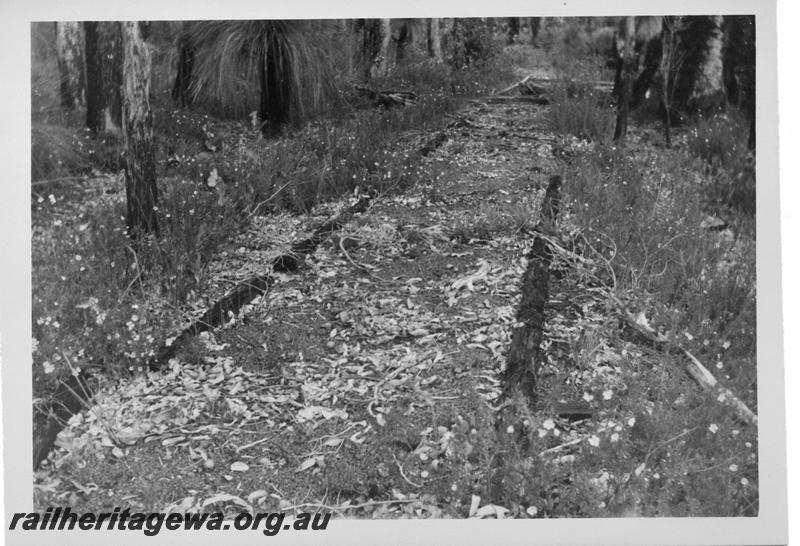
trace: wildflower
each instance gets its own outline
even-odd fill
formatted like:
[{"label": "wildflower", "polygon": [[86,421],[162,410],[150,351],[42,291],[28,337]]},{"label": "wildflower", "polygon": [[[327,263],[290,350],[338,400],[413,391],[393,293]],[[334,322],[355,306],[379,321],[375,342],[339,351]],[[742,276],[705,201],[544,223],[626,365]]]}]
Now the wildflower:
[{"label": "wildflower", "polygon": [[631,417],[627,422],[627,423],[629,427],[633,427],[634,426],[636,421],[635,417]]},{"label": "wildflower", "polygon": [[598,447],[600,443],[600,439],[598,436],[594,435],[588,439],[588,443],[592,446],[594,447]]},{"label": "wildflower", "polygon": [[548,430],[551,430],[555,428],[555,424],[553,420],[551,419],[546,419],[542,424],[543,427]]},{"label": "wildflower", "polygon": [[583,395],[583,400],[587,402],[590,402],[594,400],[594,396],[591,394],[587,392],[586,391]]},{"label": "wildflower", "polygon": [[513,434],[514,432],[514,427],[510,425],[509,427],[508,425],[507,432],[509,434]]},{"label": "wildflower", "polygon": [[539,438],[542,438],[547,435],[547,430],[543,429],[538,429],[538,434]]},{"label": "wildflower", "polygon": [[603,391],[603,399],[606,400],[610,400],[613,396],[613,391],[610,389]]},{"label": "wildflower", "polygon": [[738,465],[734,464],[732,464],[729,466],[729,470],[732,472],[737,472],[738,470]]},{"label": "wildflower", "polygon": [[749,481],[747,478],[743,477],[742,477],[740,481],[740,482],[743,486],[747,486],[749,485]]},{"label": "wildflower", "polygon": [[615,432],[610,436],[610,440],[612,443],[616,443],[619,439],[619,434]]},{"label": "wildflower", "polygon": [[718,426],[715,424],[713,423],[709,425],[708,429],[712,434],[716,434],[717,430],[718,432]]},{"label": "wildflower", "polygon": [[723,368],[723,364],[722,361],[718,361],[716,364],[716,368],[718,369],[722,369]]}]

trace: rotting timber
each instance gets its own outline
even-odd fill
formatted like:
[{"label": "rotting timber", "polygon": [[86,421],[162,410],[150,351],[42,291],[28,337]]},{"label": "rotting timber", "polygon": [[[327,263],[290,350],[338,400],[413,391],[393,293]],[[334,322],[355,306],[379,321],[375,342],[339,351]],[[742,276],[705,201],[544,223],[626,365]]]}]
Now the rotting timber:
[{"label": "rotting timber", "polygon": [[223,325],[227,317],[235,314],[255,298],[266,294],[274,283],[273,273],[291,273],[297,271],[301,266],[306,255],[312,254],[325,239],[348,223],[354,214],[365,212],[370,201],[369,196],[364,196],[353,205],[317,228],[310,237],[293,244],[289,252],[275,258],[269,272],[247,279],[239,284],[205,311],[202,316],[181,331],[171,342],[162,345],[148,364],[150,371],[157,371],[167,363],[187,341],[201,333]]},{"label": "rotting timber", "polygon": [[[230,315],[236,314],[240,309],[257,297],[267,293],[276,279],[272,273],[289,273],[297,271],[302,265],[305,256],[312,254],[325,239],[348,223],[354,215],[366,211],[370,202],[370,196],[364,196],[351,206],[315,229],[311,236],[293,244],[289,252],[277,257],[273,262],[269,272],[243,281],[204,312],[202,316],[180,332],[170,344],[164,343],[148,363],[150,371],[159,371],[188,340],[201,333],[222,325]],[[79,412],[91,398],[94,390],[91,378],[85,371],[81,370],[63,381],[47,404],[35,411],[33,437],[33,465],[35,471],[52,449],[57,436],[71,416]]]},{"label": "rotting timber", "polygon": [[537,377],[544,357],[541,345],[544,336],[545,316],[545,308],[549,297],[550,271],[553,255],[545,234],[555,232],[555,226],[559,212],[562,177],[554,174],[550,179],[542,205],[542,215],[532,247],[528,255],[528,264],[522,280],[521,293],[522,298],[517,313],[517,318],[521,325],[514,330],[506,361],[507,366],[503,378],[503,399],[509,399],[514,392],[520,393],[531,407],[535,404],[536,397]]}]

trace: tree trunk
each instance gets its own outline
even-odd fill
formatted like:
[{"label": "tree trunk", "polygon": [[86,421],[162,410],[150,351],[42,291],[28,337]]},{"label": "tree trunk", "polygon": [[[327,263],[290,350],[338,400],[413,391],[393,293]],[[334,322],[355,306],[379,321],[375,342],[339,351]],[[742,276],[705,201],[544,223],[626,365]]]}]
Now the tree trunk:
[{"label": "tree trunk", "polygon": [[750,123],[750,130],[748,138],[748,149],[755,150],[755,70],[756,66],[755,51],[755,16],[724,16],[724,25],[723,75],[728,103],[742,109]]},{"label": "tree trunk", "polygon": [[413,33],[413,29],[410,20],[402,20],[400,26],[396,42],[396,50],[395,57],[397,62],[402,61],[405,57],[406,49],[409,44],[412,43],[414,38]]},{"label": "tree trunk", "polygon": [[388,74],[389,48],[391,40],[391,19],[364,19],[362,50],[364,62],[364,69],[365,80],[368,81],[372,79],[384,77]]},{"label": "tree trunk", "polygon": [[699,68],[698,80],[696,84],[692,98],[701,102],[716,101],[723,95],[723,63],[722,54],[723,46],[722,23],[722,16],[709,17],[711,26],[705,47],[706,52]]},{"label": "tree trunk", "polygon": [[538,47],[539,38],[539,34],[542,24],[544,17],[530,17],[531,41],[531,45]]},{"label": "tree trunk", "polygon": [[351,19],[343,19],[338,21],[338,30],[340,37],[344,44],[346,57],[345,62],[345,72],[348,79],[353,76],[354,68],[354,49],[353,45],[354,31],[354,21]]},{"label": "tree trunk", "polygon": [[78,22],[56,22],[56,44],[57,58],[60,81],[60,97],[62,107],[72,110],[84,104],[84,76],[83,59],[81,51],[81,29]]},{"label": "tree trunk", "polygon": [[617,95],[617,109],[616,124],[613,139],[617,141],[623,141],[627,132],[627,121],[632,93],[635,74],[635,56],[634,52],[635,40],[635,17],[627,16],[620,29],[620,36],[618,40],[618,47],[620,54],[620,65],[618,70],[619,78],[619,83]]},{"label": "tree trunk", "polygon": [[718,106],[724,98],[723,81],[721,17],[711,16],[685,16],[681,18],[680,28],[677,32],[680,56],[683,60],[681,68],[675,81],[674,109],[690,113],[703,112]]},{"label": "tree trunk", "polygon": [[99,45],[98,22],[84,22],[86,70],[86,125],[94,134],[98,134],[103,129],[104,117],[103,109],[104,107],[102,62]]},{"label": "tree trunk", "polygon": [[99,42],[102,55],[102,62],[101,71],[103,76],[104,118],[104,131],[119,134],[122,123],[122,96],[123,74],[123,60],[124,54],[121,22],[105,22],[99,24]]},{"label": "tree trunk", "polygon": [[291,73],[290,64],[293,60],[284,55],[284,50],[275,46],[272,36],[267,35],[260,65],[260,117],[263,122],[262,131],[265,136],[274,136],[280,133],[284,125],[291,121],[291,83],[285,78],[281,78],[281,72]]},{"label": "tree trunk", "polygon": [[391,39],[391,19],[380,19],[380,48],[377,60],[377,63],[375,75],[377,77],[384,77],[388,75],[389,69],[389,51]]},{"label": "tree trunk", "polygon": [[514,43],[515,39],[519,34],[520,30],[520,17],[511,17],[507,19],[508,25],[507,42],[509,45]]},{"label": "tree trunk", "polygon": [[123,22],[122,27],[124,50],[123,81],[123,121],[126,155],[127,227],[129,236],[135,240],[148,233],[158,234],[158,226],[156,217],[157,195],[153,134],[153,119],[149,101],[151,74],[151,56],[148,46],[145,42],[138,22]]},{"label": "tree trunk", "polygon": [[186,27],[187,23],[184,22],[178,40],[177,45],[179,54],[177,70],[172,91],[172,98],[175,104],[180,107],[186,107],[191,105],[192,100],[190,89],[192,74],[195,58],[195,49]]},{"label": "tree trunk", "polygon": [[443,62],[443,55],[441,45],[440,22],[439,18],[431,18],[427,20],[428,48],[428,53],[436,62]]},{"label": "tree trunk", "polygon": [[665,21],[662,30],[662,55],[659,69],[660,85],[660,98],[663,115],[665,143],[667,147],[671,147],[671,105],[670,94],[672,85],[674,49],[673,17],[665,17]]}]

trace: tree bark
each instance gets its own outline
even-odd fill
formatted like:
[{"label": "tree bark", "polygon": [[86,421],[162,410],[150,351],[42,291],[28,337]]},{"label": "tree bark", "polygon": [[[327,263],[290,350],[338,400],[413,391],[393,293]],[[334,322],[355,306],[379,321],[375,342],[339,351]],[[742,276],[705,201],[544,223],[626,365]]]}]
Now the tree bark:
[{"label": "tree bark", "polygon": [[122,27],[124,50],[123,81],[123,124],[126,154],[127,227],[129,236],[135,240],[148,233],[158,234],[158,225],[156,217],[157,195],[152,113],[149,100],[151,77],[151,56],[148,46],[145,42],[138,22],[123,22]]},{"label": "tree bark", "polygon": [[81,29],[78,22],[56,22],[56,43],[57,59],[60,81],[60,97],[62,107],[72,110],[84,104],[84,80],[83,57],[81,51]]},{"label": "tree bark", "polygon": [[122,122],[122,96],[123,74],[123,60],[124,54],[123,47],[122,28],[120,22],[104,22],[99,24],[99,47],[102,54],[102,63],[101,70],[103,77],[104,117],[104,132],[119,133]]},{"label": "tree bark", "polygon": [[98,22],[84,22],[86,73],[86,125],[94,134],[98,134],[103,129],[104,117],[103,109],[104,107],[102,61],[99,46]]},{"label": "tree bark", "polygon": [[443,62],[443,55],[441,45],[440,20],[437,18],[431,18],[427,20],[428,48],[428,53],[436,62]]}]

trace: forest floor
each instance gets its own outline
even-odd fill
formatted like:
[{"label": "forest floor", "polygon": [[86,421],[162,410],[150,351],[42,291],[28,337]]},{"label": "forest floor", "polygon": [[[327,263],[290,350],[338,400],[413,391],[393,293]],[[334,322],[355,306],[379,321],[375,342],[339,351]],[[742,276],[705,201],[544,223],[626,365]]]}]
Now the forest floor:
[{"label": "forest floor", "polygon": [[[419,165],[431,178],[399,194],[382,196],[316,251],[296,274],[280,275],[265,297],[253,301],[227,325],[200,335],[162,371],[137,375],[100,388],[92,407],[71,419],[48,462],[36,474],[36,505],[42,507],[59,504],[102,513],[122,504],[134,510],[323,511],[346,517],[565,517],[655,515],[737,515],[757,513],[757,436],[714,399],[699,391],[672,359],[625,336],[606,292],[573,267],[554,278],[547,310],[545,362],[537,409],[522,420],[534,444],[524,449],[510,441],[513,432],[494,428],[506,352],[516,320],[520,283],[549,177],[563,174],[567,188],[580,158],[594,152],[594,143],[550,130],[548,107],[522,103],[492,104],[477,100],[450,116],[443,143]],[[208,268],[211,289],[203,296],[210,303],[247,278],[270,271],[272,261],[348,201],[318,205],[310,215],[255,216],[248,230],[227,244]],[[680,164],[686,153],[662,148],[656,128],[634,126],[626,150],[646,170],[656,156]],[[715,371],[755,410],[754,374]],[[729,349],[731,336],[722,333],[695,341],[709,359]],[[431,135],[400,135],[393,153],[404,154]],[[587,407],[589,414],[575,420],[559,416],[559,407]],[[548,72],[534,63],[520,69],[520,74]],[[567,206],[563,231],[569,231],[573,215]],[[122,199],[122,185],[111,198]]]}]

